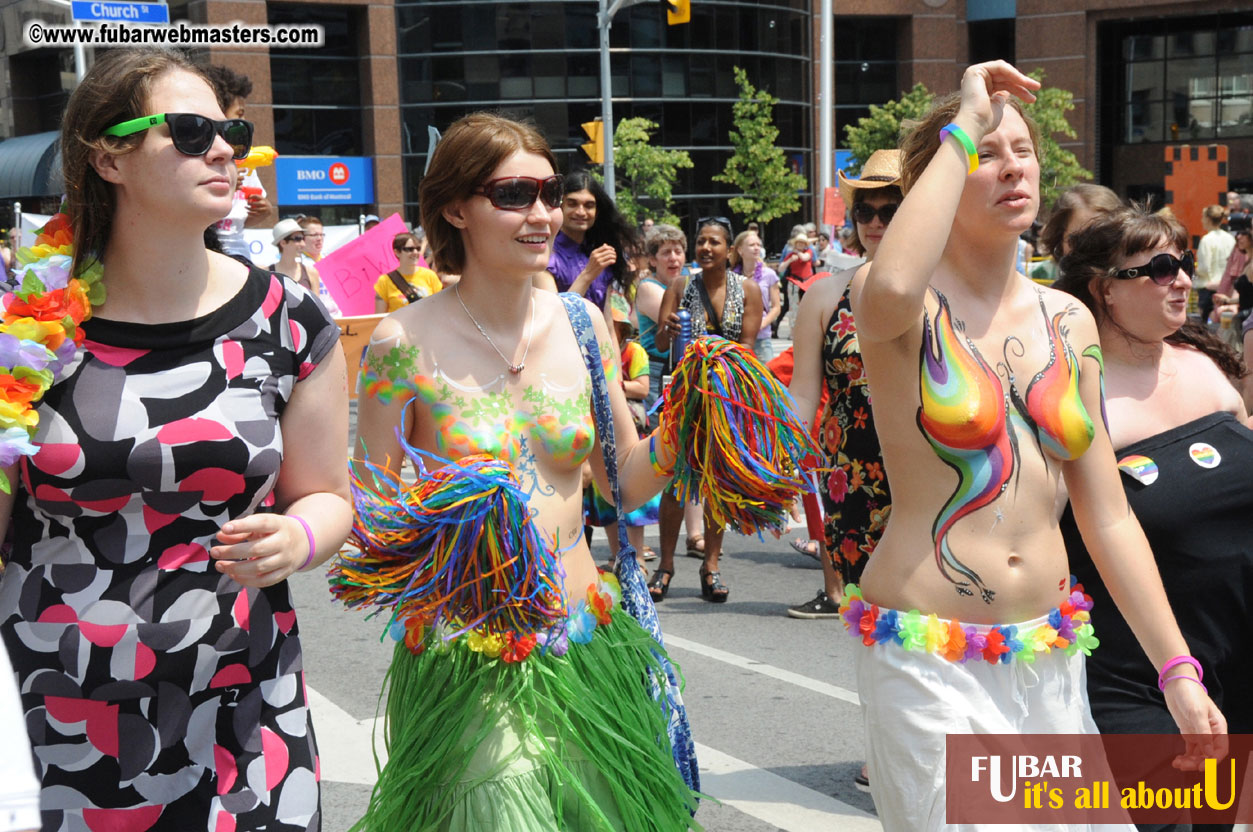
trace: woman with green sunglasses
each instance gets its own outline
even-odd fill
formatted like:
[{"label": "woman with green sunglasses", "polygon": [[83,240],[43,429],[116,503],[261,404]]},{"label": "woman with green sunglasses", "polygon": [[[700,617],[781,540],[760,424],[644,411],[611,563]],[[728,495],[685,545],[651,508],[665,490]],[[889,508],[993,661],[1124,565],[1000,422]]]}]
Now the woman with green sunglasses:
[{"label": "woman with green sunglasses", "polygon": [[[308,830],[321,826],[316,750],[306,698],[299,633],[287,577],[331,558],[349,530],[346,376],[337,330],[314,294],[285,278],[204,249],[203,231],[231,209],[238,156],[251,145],[251,124],[225,119],[204,71],[171,50],[121,49],[104,51],[67,103],[61,145],[68,201],[53,243],[73,260],[42,271],[44,290],[5,310],[45,325],[62,305],[83,324],[56,349],[58,379],[35,408],[39,419],[21,475],[8,465],[14,493],[0,497],[0,534],[11,524],[15,544],[0,587],[1,631],[12,660],[42,784],[42,829],[119,828]],[[80,293],[66,295],[66,265]]]}]

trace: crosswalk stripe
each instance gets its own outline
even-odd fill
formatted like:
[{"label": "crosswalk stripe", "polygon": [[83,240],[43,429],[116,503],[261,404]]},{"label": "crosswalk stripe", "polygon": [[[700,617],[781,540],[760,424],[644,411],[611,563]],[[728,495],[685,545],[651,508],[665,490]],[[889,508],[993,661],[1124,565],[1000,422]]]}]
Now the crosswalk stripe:
[{"label": "crosswalk stripe", "polygon": [[857,693],[846,688],[817,680],[771,665],[680,637],[669,634],[663,634],[667,648],[677,648],[737,667],[749,670],[796,686],[859,706],[859,699]]}]

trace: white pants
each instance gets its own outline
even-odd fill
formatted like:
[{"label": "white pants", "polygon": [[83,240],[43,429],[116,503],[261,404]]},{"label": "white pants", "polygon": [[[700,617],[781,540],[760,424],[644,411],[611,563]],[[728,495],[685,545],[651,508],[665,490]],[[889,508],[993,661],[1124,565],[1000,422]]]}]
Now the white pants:
[{"label": "white pants", "polygon": [[[978,830],[979,825],[948,825],[945,820],[946,733],[990,734],[1043,733],[1098,734],[1088,706],[1084,657],[1080,652],[1070,656],[1059,650],[1038,654],[1033,665],[1015,661],[1007,665],[982,662],[955,663],[923,651],[907,651],[893,642],[858,649],[857,681],[865,727],[868,771],[875,805],[885,832],[927,832],[934,830]],[[1018,625],[1020,632],[1028,631],[1046,620],[1042,618]],[[1082,829],[1131,829],[1135,827],[1105,824]],[[1078,829],[1073,826],[1034,826],[1030,829]],[[986,828],[999,831],[1008,827],[997,825]]]}]

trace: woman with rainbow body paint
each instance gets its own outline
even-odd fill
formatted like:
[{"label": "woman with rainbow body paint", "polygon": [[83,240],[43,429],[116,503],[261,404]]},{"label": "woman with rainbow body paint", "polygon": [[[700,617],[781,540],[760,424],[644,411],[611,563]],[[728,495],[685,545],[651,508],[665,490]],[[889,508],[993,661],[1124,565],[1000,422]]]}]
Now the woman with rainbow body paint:
[{"label": "woman with rainbow body paint", "polygon": [[[1075,295],[1097,320],[1105,361],[1106,400],[1110,433],[1128,502],[1141,520],[1185,638],[1206,670],[1205,682],[1227,717],[1232,734],[1253,731],[1253,685],[1248,638],[1240,634],[1249,619],[1250,592],[1244,578],[1253,566],[1247,519],[1253,508],[1253,490],[1248,489],[1248,471],[1253,462],[1253,433],[1244,425],[1248,415],[1235,385],[1246,371],[1241,359],[1224,341],[1186,318],[1191,274],[1188,232],[1177,220],[1134,206],[1099,216],[1070,238],[1070,252],[1061,260],[1062,275],[1055,287]],[[1102,646],[1088,662],[1088,690],[1094,719],[1103,733],[1173,732],[1174,725],[1161,692],[1155,688],[1155,670],[1118,610],[1109,608],[1109,593],[1077,531],[1073,510],[1068,508],[1060,521],[1072,568],[1099,604]]]},{"label": "woman with rainbow body paint", "polygon": [[[369,483],[384,466],[397,473],[407,452],[424,463],[418,479],[432,481],[468,456],[509,462],[517,492],[549,559],[534,569],[542,583],[528,585],[554,608],[555,627],[537,632],[487,630],[445,618],[395,620],[396,650],[389,676],[388,756],[366,816],[352,829],[361,832],[590,829],[670,832],[688,828],[697,804],[675,762],[695,760],[674,746],[689,745],[677,691],[663,691],[657,702],[643,680],[660,672],[665,649],[621,606],[617,579],[598,572],[583,535],[581,470],[588,460],[601,493],[612,494],[594,414],[596,395],[575,328],[590,329],[605,373],[623,503],[629,511],[659,492],[673,474],[674,454],[661,447],[651,460],[650,442],[637,436],[619,377],[620,371],[601,310],[585,299],[535,289],[531,276],[546,268],[562,219],[562,183],[551,148],[532,126],[479,112],[454,122],[440,141],[420,190],[422,217],[437,269],[462,275],[456,287],[397,310],[377,324],[362,370],[355,463],[359,481]],[[368,501],[358,503],[358,534],[369,534],[372,519]],[[565,301],[586,309],[582,325]],[[684,725],[676,742],[669,726]],[[378,491],[396,490],[384,479]]]},{"label": "woman with rainbow body paint", "polygon": [[[843,623],[868,648],[858,652],[858,683],[865,723],[870,780],[880,818],[887,829],[939,829],[945,824],[944,736],[958,724],[975,733],[1095,733],[1085,695],[1083,655],[1097,645],[1089,619],[1090,600],[1072,582],[1054,510],[1063,478],[1079,509],[1077,521],[1101,572],[1154,666],[1168,670],[1163,686],[1170,711],[1184,734],[1225,734],[1226,722],[1200,685],[1185,642],[1176,626],[1142,531],[1126,505],[1101,412],[1100,346],[1092,316],[1070,297],[1036,285],[1013,269],[1018,236],[1032,224],[1039,207],[1038,135],[1017,100],[1031,101],[1040,84],[1000,60],[969,67],[959,93],[944,97],[902,142],[902,202],[872,262],[854,285],[852,303],[892,495],[892,515],[859,586],[847,587]],[[1191,741],[1179,765],[1199,769],[1203,748]]]}]

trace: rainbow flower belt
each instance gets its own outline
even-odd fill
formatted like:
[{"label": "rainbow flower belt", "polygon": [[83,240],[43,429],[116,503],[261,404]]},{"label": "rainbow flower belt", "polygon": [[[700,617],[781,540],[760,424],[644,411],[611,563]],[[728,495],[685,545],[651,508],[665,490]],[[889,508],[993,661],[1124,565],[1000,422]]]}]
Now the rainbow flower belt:
[{"label": "rainbow flower belt", "polygon": [[965,625],[957,621],[938,618],[935,614],[923,615],[916,609],[906,613],[865,603],[859,588],[851,584],[845,587],[845,600],[840,609],[841,619],[847,631],[867,646],[883,643],[894,643],[907,650],[928,652],[953,662],[984,661],[989,663],[1034,662],[1037,654],[1059,649],[1071,656],[1078,650],[1088,656],[1099,644],[1089,619],[1093,601],[1072,575],[1070,597],[1049,612],[1045,622],[1024,631],[1016,625]]},{"label": "rainbow flower belt", "polygon": [[589,586],[586,599],[579,600],[570,610],[568,615],[546,630],[522,634],[512,630],[501,633],[488,632],[483,628],[466,631],[455,622],[430,623],[415,615],[393,621],[389,630],[392,640],[403,642],[416,655],[428,649],[442,654],[458,648],[480,653],[491,659],[500,659],[507,664],[526,661],[538,647],[540,655],[565,656],[571,645],[591,643],[597,626],[609,626],[614,610],[621,602],[621,589],[617,577],[609,572],[601,572],[597,583]]}]

